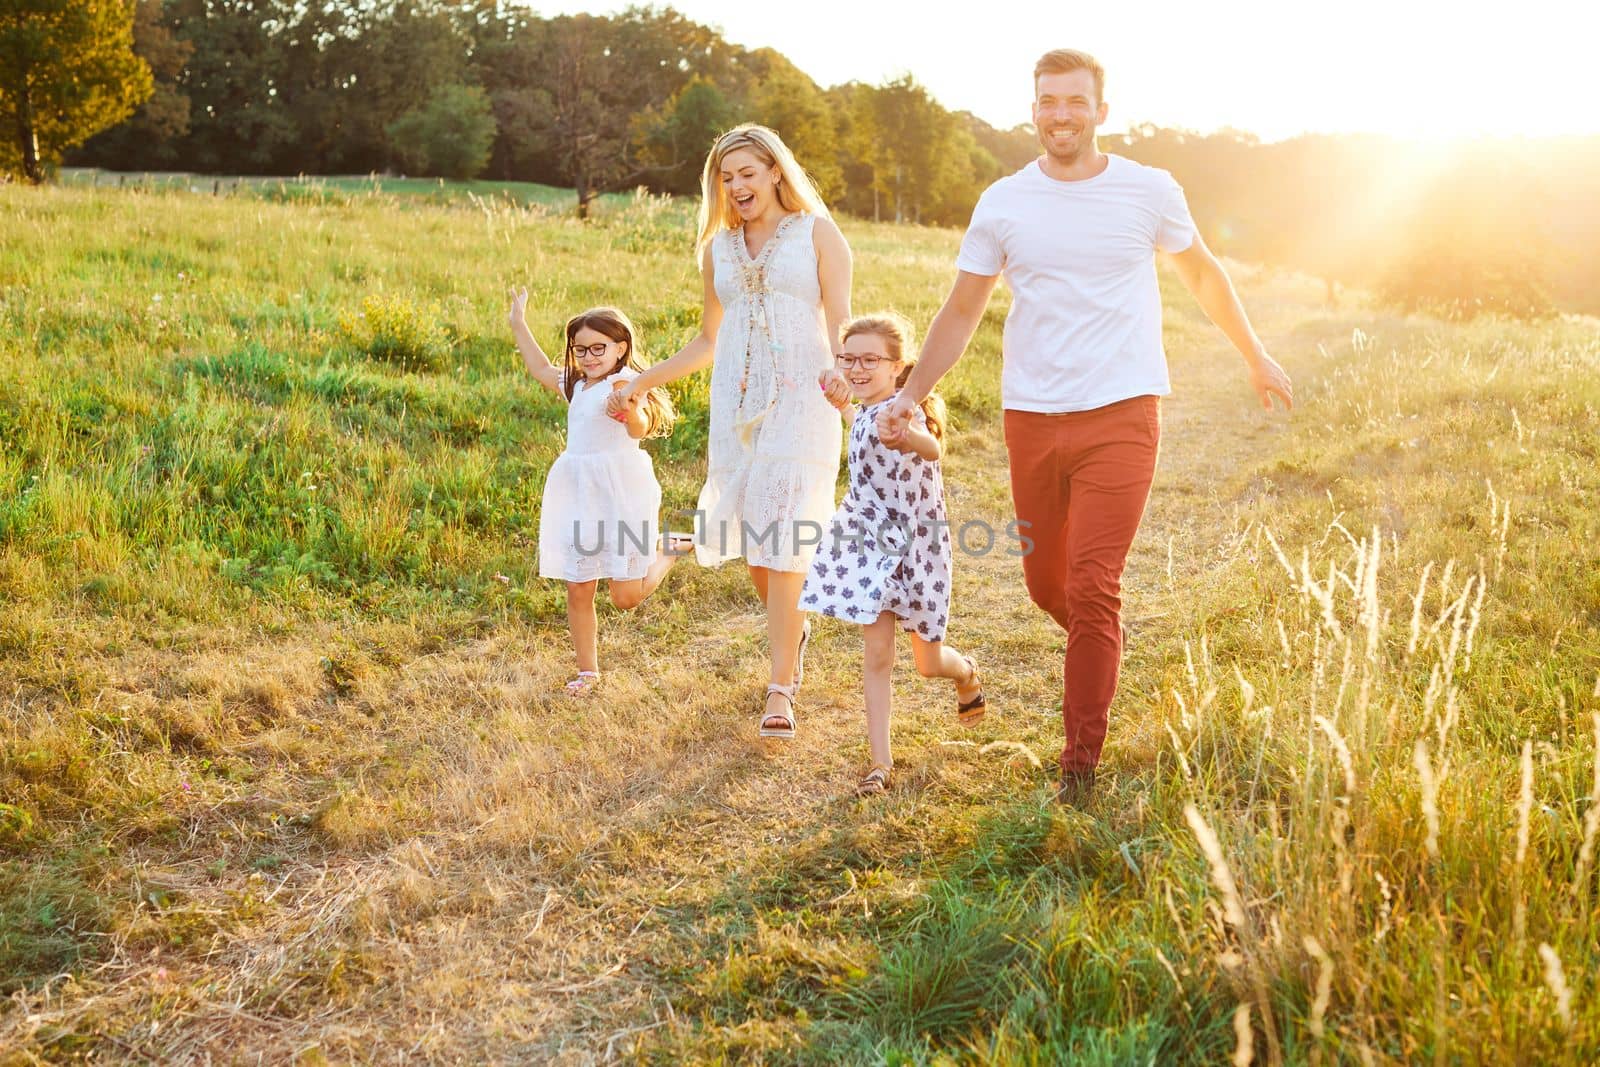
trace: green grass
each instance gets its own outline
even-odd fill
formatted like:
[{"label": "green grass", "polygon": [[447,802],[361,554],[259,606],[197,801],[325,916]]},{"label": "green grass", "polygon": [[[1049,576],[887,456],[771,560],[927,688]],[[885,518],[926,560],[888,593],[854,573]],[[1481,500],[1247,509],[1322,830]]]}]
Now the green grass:
[{"label": "green grass", "polygon": [[[1587,1062],[1600,1042],[1594,830],[1600,637],[1600,330],[1592,320],[1455,325],[1317,305],[1317,284],[1238,266],[1245,302],[1295,380],[1300,406],[1289,420],[1251,411],[1236,359],[1164,274],[1173,378],[1159,479],[1125,584],[1130,637],[1097,806],[1083,814],[1052,805],[1047,770],[1059,741],[1060,634],[1026,600],[1015,559],[960,557],[952,640],[983,663],[993,713],[974,734],[949,723],[948,692],[897,678],[895,790],[866,804],[848,794],[862,760],[858,632],[829,622],[818,632],[794,745],[765,754],[751,736],[766,651],[757,605],[738,570],[681,570],[636,614],[602,613],[605,699],[577,706],[557,695],[571,668],[560,585],[534,577],[539,489],[563,437],[561,405],[531,389],[504,327],[506,287],[529,284],[534,331],[552,346],[567,314],[601,301],[627,309],[657,359],[687,340],[699,323],[688,204],[619,197],[585,227],[556,207],[485,195],[411,196],[320,181],[313,194],[0,187],[0,990],[0,1064],[96,1057],[188,1062],[209,1058],[831,1063],[1215,1063],[1234,1056],[1241,1005],[1259,1062]],[[956,426],[946,467],[953,518],[1010,519],[996,385],[1002,299],[945,387]],[[957,233],[850,222],[858,311],[892,306],[925,325],[950,281]],[[684,422],[651,450],[671,508],[691,506],[704,471],[705,376],[673,387]],[[1185,810],[1214,830],[1241,903],[1233,914]],[[1561,962],[1571,999],[1562,1018],[1540,946]],[[1533,770],[1527,822],[1518,807],[1523,745]]]},{"label": "green grass", "polygon": [[[58,177],[59,184],[72,188],[109,188],[216,195],[245,195],[280,201],[317,201],[386,197],[397,203],[416,201],[443,204],[472,199],[504,201],[522,207],[538,207],[570,212],[576,208],[575,191],[531,182],[410,178],[381,175],[347,176],[242,177],[170,172],[113,172],[90,168],[63,168]],[[631,194],[604,194],[600,199],[601,207],[623,205],[631,199]]]}]

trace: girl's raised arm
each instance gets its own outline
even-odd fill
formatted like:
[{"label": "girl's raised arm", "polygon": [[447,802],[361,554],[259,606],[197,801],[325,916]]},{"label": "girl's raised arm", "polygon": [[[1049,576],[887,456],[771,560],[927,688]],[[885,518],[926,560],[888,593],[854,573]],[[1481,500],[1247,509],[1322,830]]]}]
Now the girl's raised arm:
[{"label": "girl's raised arm", "polygon": [[525,286],[510,289],[511,305],[509,320],[516,343],[525,365],[536,381],[553,391],[560,393],[559,381],[561,368],[554,365],[536,341],[525,320],[525,310],[529,292]]},{"label": "girl's raised arm", "polygon": [[717,337],[723,315],[723,309],[715,289],[711,248],[709,243],[702,256],[703,306],[701,329],[682,349],[671,357],[647,368],[630,382],[628,386],[612,393],[607,399],[607,413],[614,415],[621,413],[636,395],[641,396],[653,388],[662,386],[700,370],[713,362]]}]

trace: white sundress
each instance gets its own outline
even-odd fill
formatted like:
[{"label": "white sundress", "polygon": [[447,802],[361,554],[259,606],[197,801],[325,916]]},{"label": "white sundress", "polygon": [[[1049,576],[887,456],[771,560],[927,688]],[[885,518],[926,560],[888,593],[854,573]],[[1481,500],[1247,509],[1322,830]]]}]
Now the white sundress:
[{"label": "white sundress", "polygon": [[539,576],[580,583],[597,579],[635,579],[644,577],[657,556],[658,522],[661,494],[650,457],[621,423],[607,416],[605,406],[614,381],[635,378],[638,372],[628,367],[594,384],[579,382],[568,405],[566,448],[549,469],[542,497],[539,533]]},{"label": "white sundress", "polygon": [[716,344],[711,384],[707,479],[699,496],[696,520],[697,562],[708,567],[742,557],[751,565],[792,572],[805,572],[834,507],[842,434],[840,419],[821,391],[817,376],[832,363],[832,347],[827,338],[813,234],[815,217],[805,212],[787,216],[753,260],[740,230],[723,231],[712,241],[713,282],[724,313]]},{"label": "white sundress", "polygon": [[[876,433],[876,415],[887,400],[863,407],[854,417],[849,440],[849,489],[808,572],[800,597],[800,609],[865,625],[887,610],[899,618],[903,628],[928,641],[941,641],[945,637],[951,601],[952,553],[940,463],[885,447]],[[912,412],[911,427],[925,431],[927,422],[920,408]]]}]

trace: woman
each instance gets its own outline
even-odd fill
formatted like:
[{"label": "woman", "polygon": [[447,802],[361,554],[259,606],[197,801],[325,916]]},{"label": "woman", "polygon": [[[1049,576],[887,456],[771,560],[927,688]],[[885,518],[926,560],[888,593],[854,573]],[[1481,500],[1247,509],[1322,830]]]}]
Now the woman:
[{"label": "woman", "polygon": [[795,734],[795,701],[809,629],[798,606],[799,593],[815,546],[833,512],[842,434],[839,418],[818,385],[819,374],[833,367],[833,342],[850,315],[851,259],[849,248],[807,176],[775,132],[759,125],[742,125],[719,137],[705,163],[697,249],[705,287],[701,330],[678,354],[645,370],[613,396],[613,411],[621,412],[632,397],[713,364],[707,481],[699,497],[698,563],[708,566],[743,557],[766,610],[772,661],[760,736],[790,738]]}]

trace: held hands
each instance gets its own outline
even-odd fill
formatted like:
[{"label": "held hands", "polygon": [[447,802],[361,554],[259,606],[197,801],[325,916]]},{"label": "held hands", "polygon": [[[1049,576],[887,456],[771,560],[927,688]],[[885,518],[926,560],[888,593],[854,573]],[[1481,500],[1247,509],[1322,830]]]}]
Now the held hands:
[{"label": "held hands", "polygon": [[819,384],[828,403],[837,409],[843,411],[850,401],[851,391],[848,381],[834,368],[827,368],[819,374]]},{"label": "held hands", "polygon": [[1277,398],[1286,411],[1293,409],[1293,393],[1291,380],[1283,368],[1264,351],[1260,351],[1250,363],[1250,382],[1261,402],[1263,408],[1269,411],[1274,408],[1273,397]]},{"label": "held hands", "polygon": [[893,399],[879,411],[876,417],[876,428],[880,441],[888,447],[900,448],[906,443],[906,435],[912,416],[917,409],[917,403],[904,393],[897,393]]},{"label": "held hands", "polygon": [[607,396],[606,407],[607,415],[619,422],[627,422],[637,409],[641,399],[632,388],[634,383],[628,380],[616,380],[611,383],[611,393]]}]

